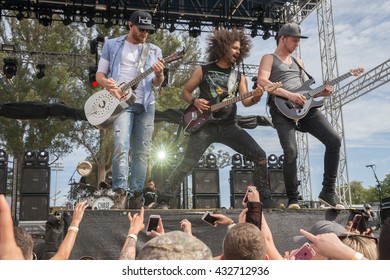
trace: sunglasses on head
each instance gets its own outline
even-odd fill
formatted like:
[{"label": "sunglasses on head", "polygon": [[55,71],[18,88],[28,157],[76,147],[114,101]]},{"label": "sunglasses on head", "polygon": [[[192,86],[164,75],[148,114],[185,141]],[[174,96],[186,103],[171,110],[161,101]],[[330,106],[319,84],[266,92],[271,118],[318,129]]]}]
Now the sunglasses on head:
[{"label": "sunglasses on head", "polygon": [[353,238],[351,239],[358,237],[366,238],[371,240],[375,242],[376,243],[378,243],[378,238],[374,236],[365,235],[357,234],[351,234],[343,233],[343,234],[338,235],[339,239],[349,238]]}]

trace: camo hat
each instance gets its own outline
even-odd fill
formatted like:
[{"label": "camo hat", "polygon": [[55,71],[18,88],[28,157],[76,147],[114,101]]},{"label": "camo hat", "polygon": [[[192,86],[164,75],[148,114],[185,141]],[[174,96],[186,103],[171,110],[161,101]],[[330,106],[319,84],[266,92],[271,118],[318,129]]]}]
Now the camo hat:
[{"label": "camo hat", "polygon": [[207,245],[197,238],[181,231],[174,231],[155,237],[148,241],[140,251],[137,259],[148,260],[208,260],[212,259],[212,253],[210,249]]}]

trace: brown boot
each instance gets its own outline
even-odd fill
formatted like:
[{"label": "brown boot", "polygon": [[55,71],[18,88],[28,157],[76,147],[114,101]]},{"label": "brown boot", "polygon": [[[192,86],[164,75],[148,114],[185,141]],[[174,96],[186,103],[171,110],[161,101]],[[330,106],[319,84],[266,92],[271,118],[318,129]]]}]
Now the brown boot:
[{"label": "brown boot", "polygon": [[110,209],[117,210],[122,210],[126,209],[127,194],[123,189],[119,189],[116,191],[115,202],[113,206],[112,205]]},{"label": "brown boot", "polygon": [[144,207],[144,199],[142,195],[142,193],[138,193],[136,192],[131,198],[130,196],[129,203],[129,209],[142,209],[140,208]]}]

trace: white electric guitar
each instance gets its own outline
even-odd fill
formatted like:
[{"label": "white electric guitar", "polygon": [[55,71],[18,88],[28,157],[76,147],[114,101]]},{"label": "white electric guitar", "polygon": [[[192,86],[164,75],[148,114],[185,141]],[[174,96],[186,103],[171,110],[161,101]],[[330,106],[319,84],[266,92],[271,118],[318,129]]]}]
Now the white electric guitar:
[{"label": "white electric guitar", "polygon": [[[154,71],[150,68],[129,82],[119,82],[118,85],[119,89],[125,94],[123,99],[121,101],[111,93],[105,89],[97,92],[88,98],[84,106],[85,115],[90,124],[100,128],[104,129],[111,125],[123,110],[134,103],[136,98],[131,89],[146,77]],[[185,50],[183,47],[183,50],[170,55],[163,59],[164,64],[172,62],[180,59],[184,56]]]}]

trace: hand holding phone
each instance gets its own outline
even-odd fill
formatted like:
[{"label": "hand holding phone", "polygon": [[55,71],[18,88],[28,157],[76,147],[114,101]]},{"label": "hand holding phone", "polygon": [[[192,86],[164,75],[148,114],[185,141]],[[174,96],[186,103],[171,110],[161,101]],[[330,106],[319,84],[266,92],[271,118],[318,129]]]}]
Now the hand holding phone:
[{"label": "hand holding phone", "polygon": [[309,243],[306,242],[306,243],[301,246],[293,255],[295,260],[311,260],[316,254],[316,253]]},{"label": "hand holding phone", "polygon": [[160,215],[150,215],[147,227],[146,234],[149,235],[151,234],[151,231],[156,231],[161,217]]},{"label": "hand holding phone", "polygon": [[219,219],[210,215],[212,214],[210,212],[206,212],[202,217],[202,220],[209,224],[210,225],[214,227],[216,226],[215,222]]}]

